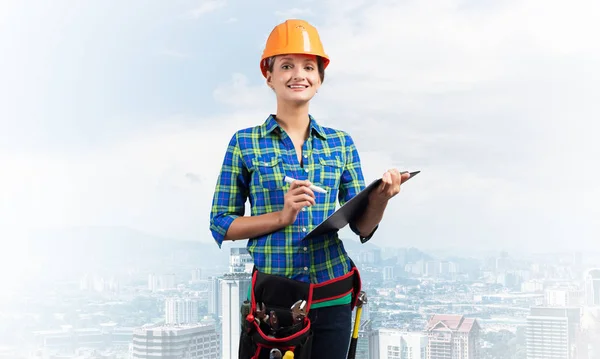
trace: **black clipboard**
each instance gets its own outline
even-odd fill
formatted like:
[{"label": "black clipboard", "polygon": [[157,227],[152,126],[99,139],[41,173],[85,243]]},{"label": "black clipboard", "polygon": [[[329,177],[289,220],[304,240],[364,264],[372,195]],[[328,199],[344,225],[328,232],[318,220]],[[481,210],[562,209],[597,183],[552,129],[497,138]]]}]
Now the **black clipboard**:
[{"label": "black clipboard", "polygon": [[[355,218],[362,213],[368,202],[368,197],[370,192],[379,186],[383,178],[379,178],[370,183],[369,185],[347,202],[325,220],[307,234],[302,240],[304,240],[319,236],[329,232],[340,230],[350,223]],[[410,177],[401,184],[403,184],[421,172],[419,170],[414,172],[410,172]]]}]

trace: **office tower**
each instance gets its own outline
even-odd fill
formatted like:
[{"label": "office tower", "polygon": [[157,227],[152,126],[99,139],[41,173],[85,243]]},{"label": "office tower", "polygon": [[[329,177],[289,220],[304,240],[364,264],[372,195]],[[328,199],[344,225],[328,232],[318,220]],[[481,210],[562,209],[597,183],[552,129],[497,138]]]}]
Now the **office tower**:
[{"label": "office tower", "polygon": [[221,301],[220,278],[216,277],[209,277],[208,309],[208,313],[214,316],[215,318],[220,316],[221,312],[221,307],[220,305]]},{"label": "office tower", "polygon": [[355,357],[363,359],[371,359],[370,354],[370,347],[372,328],[372,324],[370,320],[363,321],[361,318],[361,323],[359,327],[359,331],[358,335],[356,353]]},{"label": "office tower", "polygon": [[177,286],[175,274],[166,274],[160,275],[150,274],[148,278],[148,289],[153,292],[157,291],[168,290],[176,289]]},{"label": "office tower", "polygon": [[390,281],[394,279],[394,267],[390,266],[385,266],[383,272],[383,280],[386,281]]},{"label": "office tower", "polygon": [[408,332],[397,329],[387,329],[384,328],[373,331],[371,338],[371,342],[369,357],[372,359],[380,358],[378,359],[427,359],[427,347],[428,339],[427,334],[416,332]]},{"label": "office tower", "polygon": [[585,284],[585,303],[587,307],[593,307],[600,306],[600,269],[597,268],[587,270],[584,277]]},{"label": "office tower", "polygon": [[545,290],[545,305],[549,307],[574,307],[578,306],[582,304],[583,295],[582,291],[577,288],[573,287],[567,287],[559,286],[557,287],[549,288]]},{"label": "office tower", "polygon": [[166,324],[192,324],[200,322],[199,311],[199,304],[198,300],[194,299],[169,298],[165,300],[165,314]]},{"label": "office tower", "polygon": [[190,324],[192,325],[171,326],[173,325],[161,326],[152,326],[136,328],[133,333],[133,339],[130,358],[135,359],[169,358],[186,359],[220,359],[220,342],[218,333],[213,325]]},{"label": "office tower", "polygon": [[222,318],[221,322],[222,328],[222,359],[237,359],[238,354],[241,320],[241,304],[248,298],[248,294],[251,282],[251,276],[246,273],[229,273],[224,275],[221,281],[221,310]]},{"label": "office tower", "polygon": [[426,326],[425,331],[428,337],[428,346],[427,355],[428,359],[480,359],[481,355],[480,350],[481,346],[480,341],[480,335],[481,329],[476,319],[470,318],[466,318],[461,315],[441,315],[437,314],[430,317]]},{"label": "office tower", "polygon": [[577,343],[579,339],[580,327],[580,308],[540,307],[532,307],[527,318],[526,335],[527,359],[576,359]]},{"label": "office tower", "polygon": [[253,266],[253,260],[246,248],[231,248],[230,252],[229,263],[229,273],[251,273]]},{"label": "office tower", "polygon": [[193,283],[197,283],[201,281],[202,277],[202,270],[198,268],[197,268],[191,271],[191,282]]},{"label": "office tower", "polygon": [[600,358],[600,307],[584,307],[581,319],[581,344],[577,349],[579,355],[579,359],[591,359]]}]

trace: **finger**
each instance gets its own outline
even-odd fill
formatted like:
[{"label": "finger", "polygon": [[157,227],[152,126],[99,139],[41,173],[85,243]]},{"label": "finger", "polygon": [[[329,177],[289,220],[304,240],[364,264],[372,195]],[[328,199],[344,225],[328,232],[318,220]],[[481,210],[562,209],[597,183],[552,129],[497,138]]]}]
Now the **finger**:
[{"label": "finger", "polygon": [[382,181],[380,186],[379,189],[379,193],[383,193],[387,191],[391,183],[390,173],[387,170],[382,177]]},{"label": "finger", "polygon": [[292,198],[292,202],[297,203],[302,203],[308,201],[311,205],[316,204],[315,199],[309,195],[307,194],[301,194],[297,195]]},{"label": "finger", "polygon": [[293,195],[298,195],[303,193],[308,195],[314,198],[315,196],[314,192],[308,187],[306,186],[301,186],[297,188],[296,188],[292,191]]},{"label": "finger", "polygon": [[401,174],[401,180],[400,182],[402,183],[409,179],[410,177],[410,173],[406,172]]}]

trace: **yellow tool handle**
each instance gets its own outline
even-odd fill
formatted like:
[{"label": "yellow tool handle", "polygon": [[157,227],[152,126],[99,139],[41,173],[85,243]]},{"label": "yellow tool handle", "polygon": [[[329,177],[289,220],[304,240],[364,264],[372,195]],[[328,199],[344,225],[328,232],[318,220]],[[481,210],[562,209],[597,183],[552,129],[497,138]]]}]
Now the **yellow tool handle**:
[{"label": "yellow tool handle", "polygon": [[360,322],[362,307],[357,307],[356,317],[354,325],[353,333],[352,338],[356,339],[358,338]]}]

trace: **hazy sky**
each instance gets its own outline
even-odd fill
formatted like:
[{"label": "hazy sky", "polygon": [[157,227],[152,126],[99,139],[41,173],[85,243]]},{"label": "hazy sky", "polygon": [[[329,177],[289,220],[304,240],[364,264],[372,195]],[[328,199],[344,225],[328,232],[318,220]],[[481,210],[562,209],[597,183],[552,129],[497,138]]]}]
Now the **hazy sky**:
[{"label": "hazy sky", "polygon": [[551,250],[557,248],[600,250],[598,159],[600,51],[596,34],[600,32],[600,3],[596,1],[520,0],[362,1],[354,0],[292,1],[160,0],[43,1],[23,2],[12,0],[0,2],[0,237],[6,245],[17,228],[93,225],[127,226],[154,234],[190,240],[212,241],[208,227],[212,193],[227,142],[235,130],[262,123],[275,109],[274,97],[265,84],[258,66],[264,42],[273,27],[290,16],[305,19],[317,26],[331,61],[323,88],[317,95],[310,111],[323,125],[348,130],[358,145],[367,182],[374,180],[390,167],[421,171],[391,203],[373,244],[396,246],[492,248]]}]

